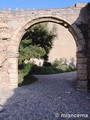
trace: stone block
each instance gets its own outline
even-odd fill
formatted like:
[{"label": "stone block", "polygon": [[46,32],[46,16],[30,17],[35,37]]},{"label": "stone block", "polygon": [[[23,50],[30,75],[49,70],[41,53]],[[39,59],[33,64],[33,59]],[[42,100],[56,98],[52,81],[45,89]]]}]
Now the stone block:
[{"label": "stone block", "polygon": [[10,87],[8,88],[13,90],[17,88],[18,86],[18,84],[11,84],[8,86]]},{"label": "stone block", "polygon": [[76,58],[86,58],[86,55],[83,53],[77,52],[76,56],[78,57]]},{"label": "stone block", "polygon": [[81,81],[77,80],[76,85],[76,90],[85,91],[87,91],[87,81]]},{"label": "stone block", "polygon": [[81,34],[78,34],[78,35],[82,42],[83,37],[83,34],[79,33]]},{"label": "stone block", "polygon": [[77,79],[80,81],[87,81],[87,74],[85,73],[81,73],[83,74],[80,73],[78,74],[77,75]]},{"label": "stone block", "polygon": [[18,69],[18,64],[9,63],[9,67],[12,71]]},{"label": "stone block", "polygon": [[87,64],[78,64],[77,67],[79,70],[82,69],[87,69]]},{"label": "stone block", "polygon": [[8,62],[10,63],[17,64],[18,63],[18,59],[16,58],[8,58]]},{"label": "stone block", "polygon": [[9,53],[8,51],[8,57],[11,58],[18,58],[19,54],[18,52],[14,52],[10,51]]},{"label": "stone block", "polygon": [[8,73],[2,71],[1,76],[0,84],[3,83],[8,84],[9,82],[9,78]]},{"label": "stone block", "polygon": [[9,89],[13,90],[17,88],[18,86],[18,84],[13,84],[9,83],[5,84],[7,83],[1,83],[0,86],[1,89],[9,90]]},{"label": "stone block", "polygon": [[78,58],[77,61],[77,63],[84,64],[82,63],[87,63],[87,58]]},{"label": "stone block", "polygon": [[13,74],[18,73],[18,69],[13,69],[13,70],[9,68],[8,71],[8,73],[15,73]]},{"label": "stone block", "polygon": [[87,69],[82,69],[84,70],[81,69],[76,71],[78,72],[76,73],[80,74],[84,74],[82,73],[87,74]]},{"label": "stone block", "polygon": [[85,45],[86,44],[84,39],[83,37],[80,41],[82,45]]},{"label": "stone block", "polygon": [[9,76],[10,81],[12,79],[16,81],[18,80],[18,74],[16,73],[10,73]]},{"label": "stone block", "polygon": [[10,83],[11,85],[16,84],[18,85],[18,79],[10,78],[8,79],[10,79]]}]

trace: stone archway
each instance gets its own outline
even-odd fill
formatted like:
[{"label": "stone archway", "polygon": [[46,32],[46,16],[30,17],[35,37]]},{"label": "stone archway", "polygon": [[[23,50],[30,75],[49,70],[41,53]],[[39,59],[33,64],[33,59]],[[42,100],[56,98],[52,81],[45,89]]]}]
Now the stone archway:
[{"label": "stone archway", "polygon": [[87,73],[86,75],[87,71],[87,58],[85,52],[86,52],[85,45],[85,41],[82,33],[78,27],[74,24],[72,24],[68,21],[63,18],[61,18],[50,16],[44,16],[46,17],[41,17],[35,18],[31,20],[30,20],[22,26],[19,28],[18,28],[16,32],[12,38],[11,42],[8,48],[8,61],[9,67],[8,72],[9,76],[10,84],[11,87],[16,88],[18,85],[18,53],[19,55],[18,51],[20,42],[27,29],[32,26],[39,23],[46,22],[51,22],[56,23],[63,26],[70,31],[70,32],[73,36],[75,40],[77,48],[77,55],[76,53],[77,59],[77,84],[76,84],[78,89],[85,89],[83,90],[87,89]]}]

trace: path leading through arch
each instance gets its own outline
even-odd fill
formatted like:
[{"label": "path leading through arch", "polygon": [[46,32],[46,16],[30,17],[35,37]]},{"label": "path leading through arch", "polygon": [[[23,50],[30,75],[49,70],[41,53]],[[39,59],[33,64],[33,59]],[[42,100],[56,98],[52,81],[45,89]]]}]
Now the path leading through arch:
[{"label": "path leading through arch", "polygon": [[[36,82],[30,85],[18,88],[13,91],[9,91],[1,90],[0,95],[0,120],[65,120],[65,118],[61,119],[58,115],[65,114],[88,114],[89,116],[88,118],[80,118],[80,120],[88,120],[90,119],[90,94],[84,91],[83,92],[79,91],[76,91],[75,88],[76,72],[67,72],[69,73],[64,73],[52,75],[35,75],[39,80]],[[66,120],[77,120],[74,118],[70,118]]]}]

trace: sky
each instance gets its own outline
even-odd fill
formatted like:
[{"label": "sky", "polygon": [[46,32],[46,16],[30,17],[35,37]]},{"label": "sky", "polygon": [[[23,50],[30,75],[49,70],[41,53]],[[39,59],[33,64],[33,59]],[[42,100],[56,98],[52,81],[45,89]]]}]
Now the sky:
[{"label": "sky", "polygon": [[0,0],[0,10],[6,9],[6,11],[9,7],[10,8],[13,10],[16,8],[21,9],[21,8],[25,9],[25,10],[29,8],[31,9],[35,9],[50,8],[63,8],[71,6],[78,2],[86,3],[90,1],[90,0]]}]

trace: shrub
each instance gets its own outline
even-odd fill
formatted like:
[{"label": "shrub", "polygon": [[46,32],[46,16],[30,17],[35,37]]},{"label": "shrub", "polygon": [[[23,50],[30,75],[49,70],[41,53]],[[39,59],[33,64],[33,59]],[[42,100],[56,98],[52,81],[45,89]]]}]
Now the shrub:
[{"label": "shrub", "polygon": [[63,64],[62,61],[56,59],[52,64],[52,66],[57,67],[62,65]]},{"label": "shrub", "polygon": [[35,64],[32,63],[26,63],[28,64],[24,64],[22,68],[23,69],[19,69],[19,73],[21,73],[25,75],[27,75],[30,71],[31,70],[33,65]]},{"label": "shrub", "polygon": [[49,62],[46,62],[46,60],[43,64],[43,66],[51,66],[53,65]]},{"label": "shrub", "polygon": [[44,66],[40,67],[42,66],[38,66],[32,63],[25,64],[20,66],[19,71],[19,81],[20,85],[23,85],[30,84],[36,81],[37,79],[33,76],[30,74],[53,74],[66,72],[75,71],[76,70],[76,66],[74,65],[68,65],[64,64],[60,61],[57,60],[55,61],[54,62],[51,66],[51,63],[47,62],[44,63]]},{"label": "shrub", "polygon": [[19,64],[18,67],[19,70],[22,70],[24,68],[24,64]]},{"label": "shrub", "polygon": [[69,68],[72,72],[73,71],[77,70],[77,69],[75,65],[70,65]]},{"label": "shrub", "polygon": [[60,72],[65,72],[69,71],[69,69],[67,65],[60,65],[62,66],[58,66],[57,68],[59,71]]},{"label": "shrub", "polygon": [[32,75],[28,74],[29,75],[24,76],[24,80],[18,85],[21,86],[22,86],[30,84],[36,82],[38,79]]},{"label": "shrub", "polygon": [[52,74],[57,73],[55,70],[55,68],[54,70],[52,66],[46,66],[48,67],[44,66],[43,67],[37,66],[33,66],[31,71],[29,72],[32,74]]},{"label": "shrub", "polygon": [[19,79],[18,83],[21,83],[24,79],[25,75],[28,75],[33,65],[34,64],[29,63],[27,64],[22,64],[18,66],[19,70],[18,72],[19,74]]}]

